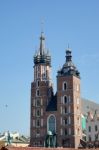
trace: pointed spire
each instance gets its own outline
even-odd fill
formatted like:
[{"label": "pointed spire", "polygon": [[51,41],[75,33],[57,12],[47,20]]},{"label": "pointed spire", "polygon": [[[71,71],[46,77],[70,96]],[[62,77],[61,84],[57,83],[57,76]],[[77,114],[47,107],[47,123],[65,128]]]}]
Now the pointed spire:
[{"label": "pointed spire", "polygon": [[66,50],[66,62],[68,62],[72,61],[71,48],[70,50],[69,45],[68,43],[68,48]]},{"label": "pointed spire", "polygon": [[45,33],[41,32],[40,41],[40,55],[43,55],[44,54],[45,46],[45,39],[44,34]]}]

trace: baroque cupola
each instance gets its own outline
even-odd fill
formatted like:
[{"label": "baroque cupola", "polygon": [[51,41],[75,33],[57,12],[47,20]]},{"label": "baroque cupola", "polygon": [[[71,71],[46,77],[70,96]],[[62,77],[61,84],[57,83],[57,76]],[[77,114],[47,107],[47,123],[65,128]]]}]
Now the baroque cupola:
[{"label": "baroque cupola", "polygon": [[66,59],[65,64],[63,66],[58,72],[58,75],[73,75],[78,77],[79,78],[80,78],[80,74],[75,65],[73,64],[72,59],[72,52],[70,48],[68,46],[68,49],[66,51],[66,57],[65,55]]}]

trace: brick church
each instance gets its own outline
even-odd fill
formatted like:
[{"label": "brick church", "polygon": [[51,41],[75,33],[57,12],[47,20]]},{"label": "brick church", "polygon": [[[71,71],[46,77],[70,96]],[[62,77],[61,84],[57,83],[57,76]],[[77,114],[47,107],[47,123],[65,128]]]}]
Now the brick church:
[{"label": "brick church", "polygon": [[64,63],[60,70],[58,70],[57,75],[57,90],[55,94],[54,95],[53,89],[53,85],[51,79],[51,57],[45,47],[45,37],[43,32],[41,32],[40,39],[40,44],[38,52],[34,55],[34,78],[32,83],[31,84],[31,103],[30,124],[30,146],[54,147],[58,146],[59,147],[71,147],[78,148],[80,144],[80,139],[82,139],[82,135],[81,116],[81,105],[80,84],[80,74],[73,62],[72,59],[72,54],[71,49],[67,48],[66,53],[66,58],[64,58]]}]

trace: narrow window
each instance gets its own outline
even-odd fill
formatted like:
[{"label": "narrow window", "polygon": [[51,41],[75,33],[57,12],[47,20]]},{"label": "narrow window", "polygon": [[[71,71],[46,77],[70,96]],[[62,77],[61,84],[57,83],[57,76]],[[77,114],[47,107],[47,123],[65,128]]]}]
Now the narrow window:
[{"label": "narrow window", "polygon": [[64,96],[64,102],[66,105],[67,101],[67,96]]},{"label": "narrow window", "polygon": [[67,125],[68,121],[66,117],[65,121],[65,125]]},{"label": "narrow window", "polygon": [[96,124],[95,127],[95,131],[98,131],[98,128]]},{"label": "narrow window", "polygon": [[95,140],[98,140],[98,134],[95,134]]},{"label": "narrow window", "polygon": [[66,90],[67,88],[67,83],[65,83],[67,82],[63,83],[63,90]]},{"label": "narrow window", "polygon": [[40,115],[40,110],[37,110],[37,117],[41,116]]},{"label": "narrow window", "polygon": [[56,120],[55,116],[51,115],[48,119],[48,131],[52,131],[50,132],[55,133],[56,127],[56,125],[55,118]]},{"label": "narrow window", "polygon": [[88,129],[89,131],[90,133],[91,131],[91,127],[90,125]]}]

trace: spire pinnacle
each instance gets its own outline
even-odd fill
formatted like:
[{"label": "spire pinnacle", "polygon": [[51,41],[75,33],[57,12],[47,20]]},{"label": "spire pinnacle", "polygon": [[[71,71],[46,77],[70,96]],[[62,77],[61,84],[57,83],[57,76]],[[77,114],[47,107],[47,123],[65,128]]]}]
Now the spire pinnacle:
[{"label": "spire pinnacle", "polygon": [[70,48],[68,43],[68,48],[66,50],[66,62],[72,61],[71,49]]},{"label": "spire pinnacle", "polygon": [[45,39],[44,34],[45,33],[41,32],[40,41],[40,55],[43,55],[44,54],[45,46]]}]

